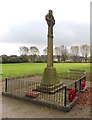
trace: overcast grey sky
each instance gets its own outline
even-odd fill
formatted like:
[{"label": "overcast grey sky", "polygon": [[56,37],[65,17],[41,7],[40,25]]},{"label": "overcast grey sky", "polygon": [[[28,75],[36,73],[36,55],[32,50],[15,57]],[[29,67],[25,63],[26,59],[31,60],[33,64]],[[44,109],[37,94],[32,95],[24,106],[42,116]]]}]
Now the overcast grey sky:
[{"label": "overcast grey sky", "polygon": [[40,50],[42,54],[42,50],[46,47],[47,41],[47,24],[45,20],[45,16],[48,12],[49,8],[53,10],[53,14],[56,22],[54,28],[54,46],[58,46],[64,44],[62,45],[68,46],[85,44],[85,43],[89,44],[90,42],[90,0],[1,0],[0,3],[0,54],[5,54],[9,55],[14,54],[20,55],[18,51],[20,46],[25,46],[29,47],[33,45],[37,46]]}]

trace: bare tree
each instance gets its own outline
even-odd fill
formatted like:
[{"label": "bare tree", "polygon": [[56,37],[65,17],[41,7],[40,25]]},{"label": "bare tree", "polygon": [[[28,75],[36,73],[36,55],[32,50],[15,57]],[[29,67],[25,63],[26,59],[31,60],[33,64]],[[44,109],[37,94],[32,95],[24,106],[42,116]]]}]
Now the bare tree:
[{"label": "bare tree", "polygon": [[43,55],[41,57],[45,63],[46,61],[47,63],[47,46],[44,50],[43,48]]},{"label": "bare tree", "polygon": [[79,51],[79,46],[72,46],[70,49],[70,54],[74,62],[77,62],[78,61],[77,57],[78,59]]},{"label": "bare tree", "polygon": [[80,51],[84,58],[85,58],[85,62],[87,62],[87,59],[90,52],[90,49],[89,45],[85,44],[84,44],[80,46]]},{"label": "bare tree", "polygon": [[43,54],[46,55],[47,55],[47,46],[44,50],[43,48]]},{"label": "bare tree", "polygon": [[22,55],[28,55],[29,53],[29,49],[27,47],[23,46],[22,45],[19,49],[19,53]]},{"label": "bare tree", "polygon": [[33,55],[38,55],[39,53],[39,49],[35,46],[31,46],[30,49],[30,54]]},{"label": "bare tree", "polygon": [[33,56],[33,60],[31,61],[36,62],[36,59],[38,59],[39,51],[39,49],[35,46],[31,46],[29,50],[30,50],[30,54]]},{"label": "bare tree", "polygon": [[56,47],[54,49],[54,53],[56,56],[59,63],[61,62],[61,46]]},{"label": "bare tree", "polygon": [[68,57],[69,53],[68,54],[68,50],[63,44],[61,47],[61,57],[64,62],[65,62]]},{"label": "bare tree", "polygon": [[61,62],[61,60],[65,62],[68,57],[68,52],[67,48],[63,45],[61,46],[59,46],[54,48],[54,52],[57,58],[58,62]]}]

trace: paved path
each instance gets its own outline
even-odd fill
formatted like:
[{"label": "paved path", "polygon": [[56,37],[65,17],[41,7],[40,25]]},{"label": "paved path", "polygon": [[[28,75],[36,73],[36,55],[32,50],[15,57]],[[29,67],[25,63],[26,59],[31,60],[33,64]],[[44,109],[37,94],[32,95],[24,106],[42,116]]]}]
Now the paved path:
[{"label": "paved path", "polygon": [[21,101],[22,100],[17,100],[12,98],[6,97],[5,96],[1,99],[3,100],[2,105],[3,109],[2,110],[2,117],[4,118],[8,117],[9,118],[88,118],[90,115],[90,107],[88,106],[89,107],[81,106],[77,105],[72,108],[70,112],[58,111],[60,110],[52,109],[50,108],[37,105],[27,102]]}]

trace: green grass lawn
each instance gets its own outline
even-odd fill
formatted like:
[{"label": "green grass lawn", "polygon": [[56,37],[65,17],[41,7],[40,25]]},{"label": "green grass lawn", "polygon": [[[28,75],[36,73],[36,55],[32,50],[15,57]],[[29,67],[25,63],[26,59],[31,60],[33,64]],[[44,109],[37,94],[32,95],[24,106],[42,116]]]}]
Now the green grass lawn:
[{"label": "green grass lawn", "polygon": [[[21,63],[17,64],[2,64],[2,70],[3,74],[2,77],[3,81],[6,77],[19,77],[23,76],[36,75],[42,75],[42,74],[44,70],[44,68],[48,65],[45,63]],[[62,77],[62,75],[66,75],[67,74],[67,70],[69,69],[73,69],[86,70],[87,74],[89,74],[90,70],[90,63],[55,63],[54,66],[55,66],[58,73],[59,77]]]}]

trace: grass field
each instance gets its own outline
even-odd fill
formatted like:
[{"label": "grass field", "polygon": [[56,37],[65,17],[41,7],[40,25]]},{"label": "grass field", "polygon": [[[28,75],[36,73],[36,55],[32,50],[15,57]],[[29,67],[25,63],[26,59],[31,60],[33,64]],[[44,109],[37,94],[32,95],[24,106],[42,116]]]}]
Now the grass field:
[{"label": "grass field", "polygon": [[[45,67],[46,67],[47,64],[45,63],[22,63],[18,64],[2,64],[2,70],[3,74],[2,77],[3,81],[6,77],[19,77],[23,76],[38,75],[42,75],[43,72]],[[58,73],[59,77],[62,77],[62,75],[66,75],[67,74],[67,70],[69,69],[73,69],[86,70],[87,74],[87,76],[90,72],[90,63],[55,63],[54,66],[55,66]]]}]

